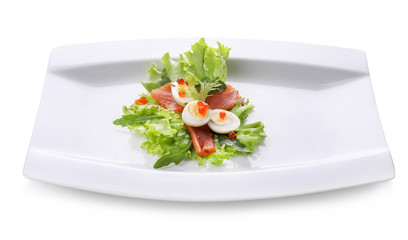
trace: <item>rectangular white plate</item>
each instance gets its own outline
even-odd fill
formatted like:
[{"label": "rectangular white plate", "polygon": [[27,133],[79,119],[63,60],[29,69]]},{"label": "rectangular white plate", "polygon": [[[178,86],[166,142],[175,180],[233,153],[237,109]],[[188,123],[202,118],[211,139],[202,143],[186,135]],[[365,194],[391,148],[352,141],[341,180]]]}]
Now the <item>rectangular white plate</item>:
[{"label": "rectangular white plate", "polygon": [[[195,161],[185,161],[178,165],[156,170],[152,168],[156,159],[140,148],[143,138],[111,123],[120,116],[122,106],[131,104],[144,90],[140,82],[147,79],[146,69],[166,52],[174,56],[189,49],[194,39],[160,39],[90,44],[60,47],[52,50],[42,97],[24,169],[25,176],[32,179],[87,190],[126,196],[156,199],[190,201],[217,201],[255,199],[295,195],[342,188],[386,180],[394,178],[394,167],[385,141],[372,90],[365,55],[362,51],[341,48],[292,43],[252,40],[216,39],[232,48],[228,65],[228,82],[257,107],[247,121],[263,121],[268,136],[255,153],[246,157],[233,158],[219,167],[199,167]],[[212,45],[216,42],[206,40]]]}]

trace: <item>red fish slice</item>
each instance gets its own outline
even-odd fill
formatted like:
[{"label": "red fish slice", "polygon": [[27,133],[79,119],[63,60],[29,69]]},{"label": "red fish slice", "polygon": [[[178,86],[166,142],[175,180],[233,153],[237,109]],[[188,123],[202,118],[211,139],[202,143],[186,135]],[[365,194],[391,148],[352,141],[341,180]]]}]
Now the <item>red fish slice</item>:
[{"label": "red fish slice", "polygon": [[151,92],[151,96],[156,100],[164,107],[174,111],[175,112],[182,112],[184,108],[184,107],[178,104],[174,99],[172,95],[171,88],[171,83],[168,83],[159,88],[156,89]]},{"label": "red fish slice", "polygon": [[214,145],[214,141],[212,137],[212,133],[211,133],[209,128],[208,125],[206,125],[199,127],[193,127],[186,125],[185,126],[189,132],[195,149],[198,154],[199,155],[205,157],[212,153],[216,152],[216,149]]},{"label": "red fish slice", "polygon": [[236,105],[237,100],[241,100],[240,101],[242,105],[244,100],[240,99],[239,92],[230,85],[227,85],[227,87],[225,91],[221,93],[216,93],[211,96],[207,97],[206,100],[210,107],[210,109],[219,109],[228,110],[232,108]]}]

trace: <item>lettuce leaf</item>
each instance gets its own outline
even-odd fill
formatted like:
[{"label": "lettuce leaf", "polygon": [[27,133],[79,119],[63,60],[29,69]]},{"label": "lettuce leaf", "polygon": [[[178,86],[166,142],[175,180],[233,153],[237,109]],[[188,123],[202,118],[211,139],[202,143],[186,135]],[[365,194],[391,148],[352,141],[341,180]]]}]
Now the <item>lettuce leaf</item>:
[{"label": "lettuce leaf", "polygon": [[172,163],[174,163],[177,165],[182,161],[189,157],[191,154],[190,150],[192,146],[192,142],[185,139],[184,138],[184,142],[179,144],[173,148],[169,154],[165,155],[158,159],[154,165],[154,168],[160,168],[166,166],[167,166]]},{"label": "lettuce leaf", "polygon": [[248,124],[242,124],[237,131],[237,138],[236,136],[237,141],[249,149],[249,150],[254,151],[254,148],[260,144],[266,136],[263,123],[259,121],[259,122],[252,123]]},{"label": "lettuce leaf", "polygon": [[191,50],[184,53],[188,61],[188,65],[186,67],[187,70],[193,74],[199,79],[201,80],[206,77],[204,70],[204,56],[208,46],[206,43],[204,38],[201,38],[199,41],[191,46]]},{"label": "lettuce leaf", "polygon": [[219,50],[220,55],[225,59],[223,60],[227,60],[229,56],[229,50],[230,52],[231,48],[227,47],[219,42],[217,42]]},{"label": "lettuce leaf", "polygon": [[199,90],[205,87],[204,86],[203,82],[198,79],[195,75],[190,72],[187,72],[187,77],[186,75],[185,79],[188,83],[189,87],[188,88],[188,96],[189,96],[196,100],[202,100],[204,95],[202,91]]},{"label": "lettuce leaf", "polygon": [[241,124],[243,123],[248,116],[251,111],[253,110],[255,106],[251,104],[249,104],[249,100],[247,99],[242,106],[240,102],[238,99],[236,104],[230,111],[236,115],[237,115],[241,122]]},{"label": "lettuce leaf", "polygon": [[129,125],[135,125],[143,123],[147,121],[152,121],[163,118],[164,117],[153,113],[150,114],[131,114],[125,115],[121,118],[114,121],[115,126],[116,125],[120,125],[123,127],[125,127]]},{"label": "lettuce leaf", "polygon": [[145,88],[146,90],[150,92],[155,89],[160,87],[170,82],[170,81],[166,75],[166,72],[162,72],[159,70],[158,70],[157,66],[153,61],[152,63],[152,67],[147,70],[149,74],[149,78],[146,82],[142,82],[142,84]]},{"label": "lettuce leaf", "polygon": [[209,163],[213,165],[218,166],[222,164],[224,160],[228,159],[234,155],[236,151],[232,148],[227,148],[226,145],[220,146],[219,142],[218,141],[215,137],[214,142],[216,148],[216,152],[211,154],[206,157],[199,156],[194,149],[192,155],[192,159],[197,159],[199,160],[198,165],[201,166],[206,166],[208,162]]},{"label": "lettuce leaf", "polygon": [[[165,71],[167,75],[171,82],[175,82],[176,80],[180,78],[184,78],[186,75],[186,70],[185,68],[187,63],[183,60],[179,61],[172,60],[169,53],[165,53],[162,58],[161,60],[164,66]],[[181,59],[183,59],[182,57],[181,55]]]},{"label": "lettuce leaf", "polygon": [[218,48],[208,47],[205,53],[204,58],[204,63],[205,75],[211,80],[219,80],[223,82],[225,82],[227,77],[227,68],[226,61],[222,55],[221,56],[220,49]]},{"label": "lettuce leaf", "polygon": [[179,55],[179,59],[178,61],[171,58],[169,53],[165,53],[161,59],[164,68],[160,71],[154,62],[153,65],[149,70],[148,68],[149,77],[148,81],[142,83],[145,88],[150,92],[155,89],[160,87],[167,83],[175,81],[180,78],[184,78],[190,85],[187,95],[195,99],[204,101],[210,95],[217,92],[223,92],[226,88],[227,69],[226,60],[228,59],[230,48],[227,47],[218,42],[218,48],[208,46],[204,38],[202,38],[191,46],[191,50]]},{"label": "lettuce leaf", "polygon": [[202,100],[205,101],[206,98],[214,93],[218,93],[223,92],[226,88],[227,87],[225,83],[220,80],[216,79],[217,80],[211,80],[204,85],[204,89],[202,92],[203,96]]},{"label": "lettuce leaf", "polygon": [[[123,107],[124,116],[112,122],[116,125],[119,125],[127,128],[132,131],[136,131],[145,136],[147,140],[140,146],[143,148],[149,153],[162,156],[170,154],[175,152],[175,149],[182,148],[185,144],[189,145],[191,141],[190,135],[185,128],[180,115],[162,107],[157,105],[139,105],[133,104],[129,107]],[[162,162],[160,164],[164,166]]]},{"label": "lettuce leaf", "polygon": [[[229,139],[229,137],[223,134],[217,134],[218,141],[220,146],[224,146],[224,144],[227,149],[230,148],[232,148],[234,149],[236,153],[251,153],[254,152],[250,150],[235,139],[236,140],[233,140]],[[232,151],[231,149],[229,150]]]}]

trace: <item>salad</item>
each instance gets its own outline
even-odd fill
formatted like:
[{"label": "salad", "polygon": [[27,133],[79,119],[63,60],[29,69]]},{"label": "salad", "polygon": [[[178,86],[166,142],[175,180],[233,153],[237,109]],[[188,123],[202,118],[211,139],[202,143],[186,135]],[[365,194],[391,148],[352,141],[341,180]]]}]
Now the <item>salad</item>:
[{"label": "salad", "polygon": [[240,96],[238,91],[226,82],[227,76],[227,67],[226,62],[229,56],[229,48],[218,42],[218,47],[208,46],[203,37],[191,46],[191,50],[179,55],[178,61],[172,59],[168,53],[164,54],[161,60],[163,66],[161,69],[153,62],[151,67],[147,70],[150,78],[142,84],[148,93],[143,93],[132,105],[123,107],[123,116],[113,122],[113,123],[145,136],[147,140],[141,145],[148,153],[160,156],[154,165],[154,169],[170,165],[171,163],[178,164],[182,161],[188,159],[197,160],[200,166],[211,164],[218,166],[231,157],[240,154],[251,154],[266,136],[263,122],[245,123],[246,119],[254,107],[248,100]]}]

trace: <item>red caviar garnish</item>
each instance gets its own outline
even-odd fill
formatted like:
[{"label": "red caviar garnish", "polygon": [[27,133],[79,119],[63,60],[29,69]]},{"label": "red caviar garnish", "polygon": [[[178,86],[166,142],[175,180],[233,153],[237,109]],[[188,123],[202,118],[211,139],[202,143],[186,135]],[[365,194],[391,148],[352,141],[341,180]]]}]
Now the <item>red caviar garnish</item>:
[{"label": "red caviar garnish", "polygon": [[144,97],[140,97],[142,98],[136,100],[135,103],[138,105],[143,105],[147,103],[148,101],[148,99],[147,98],[143,96]]},{"label": "red caviar garnish", "polygon": [[147,98],[143,96],[143,97],[140,98],[140,102],[143,104],[145,104],[149,101],[148,100]]},{"label": "red caviar garnish", "polygon": [[200,106],[199,108],[198,106],[198,112],[203,115],[206,113],[206,110],[204,106]]},{"label": "red caviar garnish", "polygon": [[185,98],[185,92],[180,91],[179,90],[178,95],[183,98],[184,96]]},{"label": "red caviar garnish", "polygon": [[203,115],[206,114],[209,108],[209,105],[207,103],[200,101],[198,101],[197,104],[198,108],[198,112]]},{"label": "red caviar garnish", "polygon": [[219,113],[220,118],[223,119],[226,117],[226,112],[222,111]]},{"label": "red caviar garnish", "polygon": [[232,140],[234,140],[236,138],[236,134],[233,130],[232,132],[229,132],[228,136],[229,134],[229,139]]},{"label": "red caviar garnish", "polygon": [[185,84],[185,80],[183,78],[179,78],[178,80],[177,78],[177,83],[180,85],[184,85]]}]

